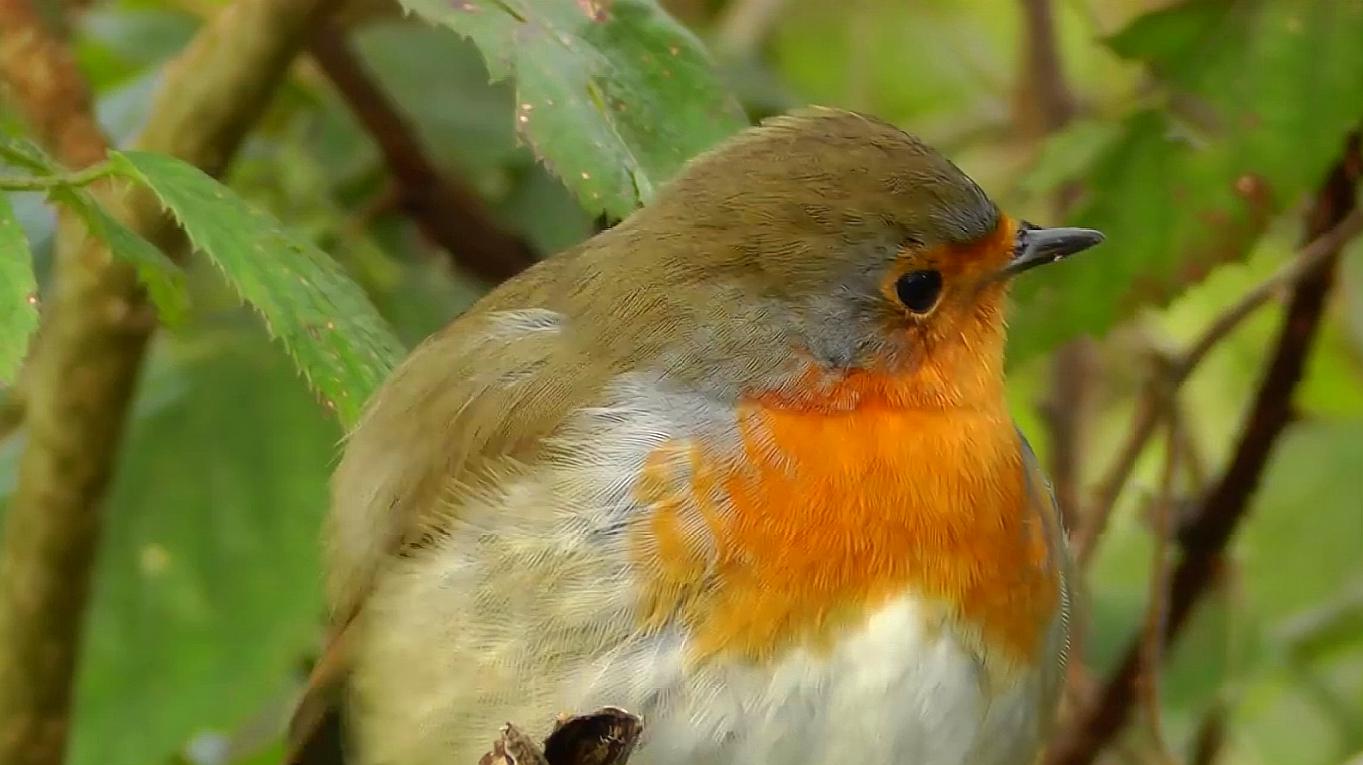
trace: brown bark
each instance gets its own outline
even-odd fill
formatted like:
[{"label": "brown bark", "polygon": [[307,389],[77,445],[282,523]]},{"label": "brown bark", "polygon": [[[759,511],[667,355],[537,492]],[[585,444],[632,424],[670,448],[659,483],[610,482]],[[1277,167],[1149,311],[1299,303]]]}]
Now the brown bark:
[{"label": "brown bark", "polygon": [[[24,373],[26,444],[18,467],[18,485],[8,511],[0,560],[0,765],[61,765],[69,726],[72,688],[100,523],[99,507],[110,478],[142,358],[155,321],[130,266],[112,259],[105,245],[89,237],[70,215],[61,216],[52,290],[46,301],[41,331]],[[170,66],[138,147],[175,154],[213,174],[221,171],[262,109],[302,40],[307,27],[329,3],[324,0],[243,0],[221,12]],[[82,167],[103,159],[108,144],[91,115],[89,90],[65,45],[46,28],[29,0],[0,0],[0,68],[13,100],[41,143],[67,166]],[[170,250],[180,241],[177,230],[149,194],[123,195],[105,186],[96,190],[108,210],[150,241]]]},{"label": "brown bark", "polygon": [[[28,439],[19,468],[19,482],[6,519],[0,562],[0,764],[60,764],[64,753],[72,684],[91,563],[98,532],[98,516],[90,509],[108,479],[112,455],[101,454],[117,441],[145,338],[135,318],[146,311],[130,268],[109,262],[106,251],[85,241],[78,222],[62,215],[56,257],[57,282],[44,307],[44,327],[25,371],[25,423]],[[92,115],[90,94],[68,49],[51,33],[29,0],[0,0],[0,66],[13,99],[39,140],[62,162],[72,167],[84,167],[102,160],[108,145]]]}]

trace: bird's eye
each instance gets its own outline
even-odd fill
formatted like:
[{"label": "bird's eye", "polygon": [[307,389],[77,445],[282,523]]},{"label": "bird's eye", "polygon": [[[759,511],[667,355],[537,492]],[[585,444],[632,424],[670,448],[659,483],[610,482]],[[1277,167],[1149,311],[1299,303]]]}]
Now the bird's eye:
[{"label": "bird's eye", "polygon": [[896,293],[901,303],[912,312],[920,314],[927,313],[935,307],[942,289],[942,278],[940,272],[935,270],[920,270],[907,273],[900,277],[896,284]]}]

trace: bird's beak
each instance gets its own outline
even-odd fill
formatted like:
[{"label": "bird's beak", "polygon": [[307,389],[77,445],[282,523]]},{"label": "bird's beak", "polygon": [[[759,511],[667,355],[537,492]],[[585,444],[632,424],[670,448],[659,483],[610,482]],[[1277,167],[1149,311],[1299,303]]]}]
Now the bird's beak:
[{"label": "bird's beak", "polygon": [[1101,243],[1105,238],[1101,232],[1084,228],[1040,228],[1024,222],[1019,224],[1013,257],[997,276],[1001,278],[1009,278],[1040,265],[1057,262]]}]

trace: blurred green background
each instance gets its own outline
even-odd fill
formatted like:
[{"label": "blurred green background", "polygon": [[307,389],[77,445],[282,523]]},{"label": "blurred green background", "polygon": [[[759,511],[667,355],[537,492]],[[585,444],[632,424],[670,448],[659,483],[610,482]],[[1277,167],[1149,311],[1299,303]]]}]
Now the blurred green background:
[{"label": "blurred green background", "polygon": [[[1047,462],[1050,446],[1047,411],[1062,343],[1087,336],[1078,485],[1086,498],[1124,437],[1153,352],[1181,348],[1228,305],[1287,260],[1301,237],[1302,210],[1363,118],[1363,0],[1056,0],[1054,47],[1038,40],[1025,12],[1039,4],[1009,0],[675,0],[662,5],[707,44],[721,84],[753,119],[809,102],[853,108],[889,119],[943,149],[1013,214],[1040,222],[1094,225],[1109,233],[1104,250],[1019,285],[1012,324],[1010,389],[1017,418]],[[184,323],[157,334],[108,503],[78,686],[72,765],[266,762],[277,755],[280,725],[323,635],[318,533],[341,432],[251,314],[203,258],[188,261],[192,308]],[[1345,255],[1323,333],[1297,397],[1298,416],[1282,440],[1210,598],[1198,611],[1164,671],[1161,694],[1166,739],[1181,755],[1224,714],[1223,763],[1337,765],[1363,751],[1363,260],[1356,242]],[[303,55],[225,179],[235,190],[337,258],[410,347],[488,288],[395,207],[391,174],[373,140],[313,58]],[[428,159],[452,181],[484,199],[491,219],[543,256],[586,238],[621,211],[557,180],[518,135],[515,79],[493,82],[477,46],[454,32],[376,3],[346,14],[346,32],[363,64],[414,130]],[[99,117],[115,141],[126,141],[139,129],[164,66],[220,6],[209,0],[98,0],[71,13],[73,46],[97,93]],[[1162,463],[1158,437],[1141,457],[1088,576],[1084,661],[1100,679],[1144,618],[1152,559],[1147,510]],[[1181,403],[1194,459],[1177,480],[1179,494],[1195,496],[1228,456],[1277,329],[1282,307],[1274,301],[1220,344],[1183,389]],[[52,211],[35,195],[13,196],[45,280],[52,235]],[[704,132],[703,119],[664,99],[651,105],[657,128]],[[1138,723],[1106,757],[1113,762],[1152,762],[1150,736]],[[10,493],[22,428],[0,443],[0,495]],[[1031,62],[1039,44],[1056,54],[1062,81]],[[647,80],[623,99],[646,96]]]}]

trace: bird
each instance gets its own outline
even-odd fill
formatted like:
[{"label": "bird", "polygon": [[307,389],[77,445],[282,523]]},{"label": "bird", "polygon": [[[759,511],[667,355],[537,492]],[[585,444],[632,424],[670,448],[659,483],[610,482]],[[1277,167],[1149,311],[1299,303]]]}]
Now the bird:
[{"label": "bird", "polygon": [[1095,229],[1042,227],[1008,216],[956,165],[919,139],[879,118],[834,108],[802,107],[752,126],[688,161],[654,198],[618,224],[506,281],[416,347],[374,394],[343,447],[325,531],[332,637],[294,719],[293,762],[323,739],[343,742],[346,762],[364,765],[474,765],[506,722],[545,735],[562,716],[611,705],[641,716],[644,730],[631,765],[830,765],[852,760],[889,765],[1022,765],[1035,762],[1053,721],[1067,658],[1072,586],[1064,530],[1051,489],[1005,400],[1005,314],[1013,278],[1101,243]]}]

